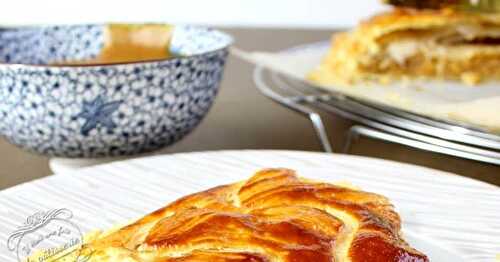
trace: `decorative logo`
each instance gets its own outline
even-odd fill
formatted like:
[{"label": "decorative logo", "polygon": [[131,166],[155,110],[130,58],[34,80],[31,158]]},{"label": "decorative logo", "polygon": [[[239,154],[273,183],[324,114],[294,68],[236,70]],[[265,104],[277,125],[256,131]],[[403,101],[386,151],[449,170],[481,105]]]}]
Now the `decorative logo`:
[{"label": "decorative logo", "polygon": [[86,120],[80,131],[82,135],[88,135],[90,131],[96,128],[100,125],[105,126],[109,131],[115,128],[117,124],[113,123],[111,115],[118,109],[120,105],[123,101],[119,101],[105,102],[102,96],[98,95],[93,101],[88,102],[84,100],[82,111],[74,117],[83,118]]},{"label": "decorative logo", "polygon": [[[88,261],[92,253],[89,248],[83,246],[83,236],[77,225],[71,221],[73,215],[71,211],[67,209],[57,209],[46,212],[39,212],[28,217],[22,226],[21,226],[11,234],[7,241],[7,246],[10,251],[14,252],[19,262],[34,262],[55,261],[69,255],[75,258],[74,262],[83,262]],[[32,260],[34,255],[37,260]]]}]

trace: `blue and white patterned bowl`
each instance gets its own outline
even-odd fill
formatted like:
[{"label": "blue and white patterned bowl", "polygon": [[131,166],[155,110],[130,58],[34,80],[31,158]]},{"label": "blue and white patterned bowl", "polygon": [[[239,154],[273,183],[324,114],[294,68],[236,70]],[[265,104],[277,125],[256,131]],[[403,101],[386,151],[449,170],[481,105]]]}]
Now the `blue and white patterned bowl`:
[{"label": "blue and white patterned bowl", "polygon": [[68,157],[94,157],[128,155],[155,150],[176,142],[193,129],[206,114],[215,98],[232,38],[219,31],[199,27],[175,26],[170,51],[180,57],[156,61],[102,65],[60,66],[48,65],[58,61],[72,61],[95,57],[103,46],[103,35],[104,25],[78,25],[0,29],[0,133],[12,143],[26,149],[46,155]]}]

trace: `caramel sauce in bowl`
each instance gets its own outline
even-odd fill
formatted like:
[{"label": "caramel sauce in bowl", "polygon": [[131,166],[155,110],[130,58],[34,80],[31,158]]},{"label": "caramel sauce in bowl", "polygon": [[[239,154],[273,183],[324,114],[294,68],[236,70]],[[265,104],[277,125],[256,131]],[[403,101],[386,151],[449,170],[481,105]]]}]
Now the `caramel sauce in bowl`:
[{"label": "caramel sauce in bowl", "polygon": [[103,47],[99,54],[94,58],[86,59],[82,60],[57,62],[52,64],[59,65],[78,65],[101,64],[123,63],[141,61],[159,60],[166,59],[173,57],[169,49],[170,42],[172,38],[174,27],[170,25],[154,24],[137,25],[119,24],[109,24],[104,29],[104,42]]},{"label": "caramel sauce in bowl", "polygon": [[10,142],[20,147],[43,155],[65,157],[103,157],[133,155],[160,149],[176,142],[193,130],[208,112],[216,96],[232,40],[231,36],[219,31],[197,26],[175,26],[163,24],[108,24],[104,25],[73,25],[7,28],[0,28],[0,119],[0,136],[6,137]]}]

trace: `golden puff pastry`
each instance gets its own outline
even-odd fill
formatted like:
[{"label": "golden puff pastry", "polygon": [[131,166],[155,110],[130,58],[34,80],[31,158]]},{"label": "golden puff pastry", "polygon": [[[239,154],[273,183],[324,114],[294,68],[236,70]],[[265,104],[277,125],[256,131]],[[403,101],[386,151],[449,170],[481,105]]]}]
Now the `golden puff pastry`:
[{"label": "golden puff pastry", "polygon": [[421,10],[397,8],[365,21],[351,32],[341,33],[333,37],[331,49],[320,66],[309,75],[310,80],[321,85],[329,85],[341,83],[350,84],[362,81],[378,81],[385,83],[400,79],[411,78],[460,80],[468,84],[475,84],[483,80],[500,80],[500,14],[495,13],[462,12],[449,9],[432,10],[428,9]]},{"label": "golden puff pastry", "polygon": [[[387,198],[382,196],[335,185],[299,178],[292,170],[282,169],[267,169],[259,172],[246,181],[218,187],[182,198],[148,215],[133,223],[108,234],[96,237],[84,245],[90,262],[116,262],[120,261],[135,262],[194,262],[204,261],[227,262],[276,262],[287,261],[304,262],[341,261],[364,262],[429,261],[426,256],[408,246],[400,236],[400,218]],[[67,262],[76,257],[66,256]]]}]

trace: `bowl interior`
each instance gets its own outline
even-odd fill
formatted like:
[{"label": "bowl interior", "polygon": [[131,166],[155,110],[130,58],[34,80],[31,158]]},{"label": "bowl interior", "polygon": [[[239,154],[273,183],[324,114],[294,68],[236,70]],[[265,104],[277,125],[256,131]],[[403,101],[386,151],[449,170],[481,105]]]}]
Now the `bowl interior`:
[{"label": "bowl interior", "polygon": [[[110,25],[103,24],[99,25],[74,25],[31,27],[9,28],[0,28],[0,63],[24,64],[37,65],[52,65],[63,62],[70,61],[80,61],[91,60],[99,56],[105,46],[106,36],[106,30]],[[165,51],[176,56],[190,56],[210,52],[227,47],[233,41],[230,36],[219,31],[201,27],[191,26],[174,26],[170,39]],[[144,59],[138,58],[137,61],[143,61]]]}]

